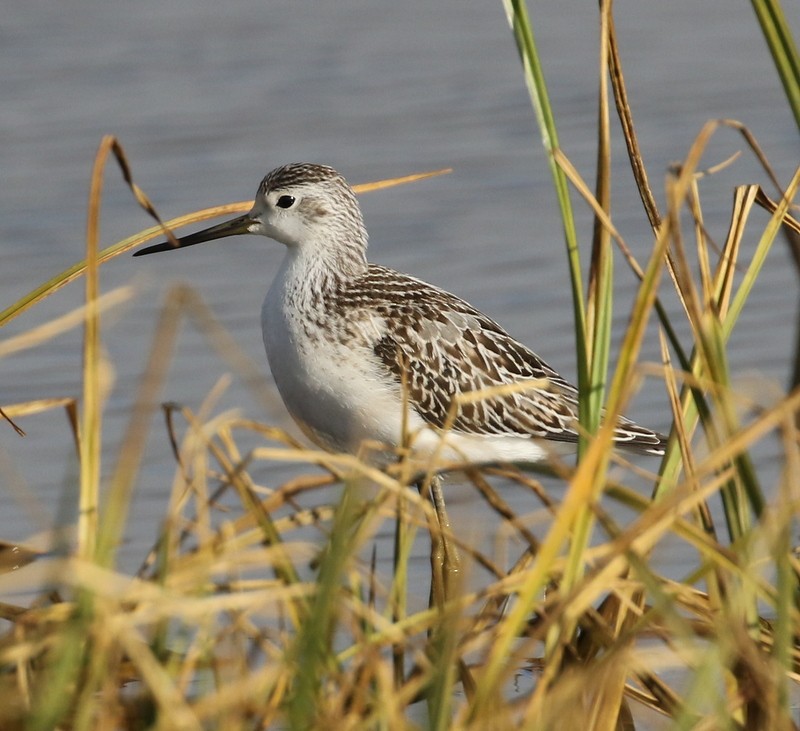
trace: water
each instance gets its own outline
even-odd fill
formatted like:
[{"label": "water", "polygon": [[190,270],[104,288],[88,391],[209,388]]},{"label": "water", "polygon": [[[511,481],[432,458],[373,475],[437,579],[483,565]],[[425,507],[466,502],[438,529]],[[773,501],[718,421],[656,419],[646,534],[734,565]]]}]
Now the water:
[{"label": "water", "polygon": [[[452,175],[362,197],[374,260],[416,275],[456,292],[492,316],[571,379],[575,372],[570,298],[560,225],[549,175],[515,50],[500,3],[410,2],[368,7],[353,0],[324,5],[307,2],[231,0],[223,5],[185,1],[125,3],[67,0],[57,4],[33,1],[7,7],[0,35],[0,135],[0,279],[4,307],[82,257],[89,170],[102,134],[115,133],[125,146],[136,179],[166,218],[209,205],[252,197],[263,174],[280,163],[299,159],[332,164],[353,183],[450,166]],[[705,120],[733,116],[749,125],[784,182],[800,157],[796,130],[751,10],[745,5],[684,0],[667,4],[615,3],[617,27],[635,120],[657,197],[667,165],[682,158]],[[180,254],[142,259],[118,258],[102,270],[103,289],[133,283],[136,296],[105,319],[103,338],[116,374],[106,413],[105,469],[110,470],[166,290],[176,282],[190,283],[270,380],[261,346],[258,316],[261,300],[283,251],[269,240],[228,240]],[[75,459],[65,416],[52,412],[20,420],[29,435],[23,440],[1,425],[0,474],[4,475],[0,537],[17,541],[74,515]],[[531,11],[564,148],[587,182],[594,179],[596,19],[594,8],[575,0],[532,4]],[[777,244],[732,344],[732,366],[739,377],[755,372],[779,389],[788,377],[795,328],[796,276],[782,245]],[[29,352],[3,359],[0,403],[79,394],[80,332],[74,331]],[[123,552],[125,565],[135,566],[158,530],[174,468],[161,422],[155,422]],[[212,354],[204,336],[189,326],[183,335],[162,397],[196,407],[228,366]],[[652,242],[615,125],[614,221],[641,261]],[[150,225],[110,166],[101,220],[104,246]],[[707,187],[707,225],[719,241],[725,234],[732,185],[764,178],[748,155]],[[4,336],[24,331],[80,304],[83,287],[76,283],[6,327]],[[293,430],[275,393],[267,407],[256,404],[237,380],[221,404]],[[628,413],[656,429],[668,427],[666,399],[657,382],[649,381]],[[637,283],[619,262],[617,300],[617,343]],[[718,163],[744,144],[726,131],[715,140],[707,164]],[[452,499],[464,520],[479,522],[483,507],[464,492]],[[590,239],[591,219],[575,195],[582,243]],[[654,326],[644,348],[648,358],[659,358]]]}]

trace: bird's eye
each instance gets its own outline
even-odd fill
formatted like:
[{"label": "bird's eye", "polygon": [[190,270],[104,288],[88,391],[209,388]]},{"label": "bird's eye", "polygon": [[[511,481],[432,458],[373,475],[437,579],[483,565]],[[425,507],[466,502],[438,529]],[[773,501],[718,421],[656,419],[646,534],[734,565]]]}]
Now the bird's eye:
[{"label": "bird's eye", "polygon": [[281,195],[275,204],[281,208],[286,209],[290,208],[295,202],[295,197],[290,195]]}]

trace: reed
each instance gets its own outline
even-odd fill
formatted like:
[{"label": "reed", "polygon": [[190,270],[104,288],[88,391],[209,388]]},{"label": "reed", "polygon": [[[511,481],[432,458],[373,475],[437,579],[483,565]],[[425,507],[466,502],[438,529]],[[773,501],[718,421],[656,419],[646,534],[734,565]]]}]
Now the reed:
[{"label": "reed", "polygon": [[[771,400],[747,400],[728,365],[728,342],[781,229],[800,230],[793,205],[800,174],[781,187],[747,128],[728,120],[707,123],[667,181],[664,211],[655,202],[638,146],[609,5],[601,5],[597,177],[591,189],[560,147],[525,3],[509,0],[506,6],[543,133],[562,213],[572,284],[585,437],[577,467],[554,462],[552,478],[508,466],[463,471],[495,534],[505,536],[505,554],[472,543],[457,528],[448,538],[459,546],[470,575],[443,603],[426,602],[411,581],[414,540],[433,526],[431,507],[409,482],[413,469],[400,456],[393,468],[382,472],[355,457],[310,450],[280,430],[217,407],[222,380],[197,411],[173,404],[162,405],[163,434],[173,447],[176,466],[159,538],[134,574],[119,569],[117,553],[179,331],[190,318],[244,382],[254,383],[254,368],[192,290],[177,286],[166,298],[116,462],[103,482],[99,462],[105,394],[101,315],[132,291],[101,292],[102,264],[169,229],[249,207],[241,202],[162,222],[132,176],[119,142],[106,137],[98,154],[89,206],[86,259],[0,312],[0,326],[69,282],[86,274],[86,303],[79,311],[0,343],[0,357],[78,326],[85,330],[83,393],[79,405],[68,398],[2,405],[2,416],[22,426],[28,413],[65,408],[81,461],[76,496],[81,508],[74,548],[61,557],[43,556],[31,548],[15,563],[40,562],[56,580],[46,591],[2,560],[0,586],[25,587],[36,597],[24,605],[0,604],[8,629],[0,640],[0,727],[12,729],[204,729],[294,728],[401,729],[567,728],[796,729],[800,659],[800,570],[796,540],[800,508],[799,389]],[[664,383],[675,418],[668,450],[656,473],[626,463],[611,450],[610,419],[625,407],[644,375]],[[715,134],[740,134],[774,186],[770,194],[753,185],[736,188],[727,233],[706,230],[702,194],[716,179],[703,169],[705,148]],[[648,261],[637,262],[614,222],[608,196],[611,101],[618,115],[654,240]],[[158,224],[101,252],[95,243],[104,165],[114,157],[139,202]],[[614,247],[640,281],[613,373],[609,373]],[[767,438],[779,443],[779,484],[768,486],[751,449]],[[580,247],[571,211],[573,190],[596,217],[591,248]],[[301,463],[308,469],[283,484],[265,486],[257,478],[278,462]],[[640,348],[645,328],[658,326],[662,347],[661,363],[641,363]],[[529,497],[531,512],[516,514],[496,487],[510,482]],[[678,579],[658,569],[660,554],[678,547],[687,558]],[[377,536],[390,530],[396,536],[390,561],[376,554]],[[582,282],[581,255],[590,255],[588,283]],[[648,498],[633,483],[644,478],[651,489]],[[663,302],[671,297],[681,304],[675,316]],[[632,515],[624,525],[612,516]]]}]

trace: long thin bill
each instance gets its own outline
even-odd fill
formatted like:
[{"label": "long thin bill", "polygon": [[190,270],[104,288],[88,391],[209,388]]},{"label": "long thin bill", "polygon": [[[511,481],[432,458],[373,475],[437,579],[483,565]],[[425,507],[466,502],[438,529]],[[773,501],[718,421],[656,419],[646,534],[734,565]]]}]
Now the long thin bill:
[{"label": "long thin bill", "polygon": [[221,223],[195,233],[177,239],[178,247],[169,241],[163,242],[137,251],[132,255],[135,257],[188,247],[197,244],[226,237],[251,233],[251,228],[254,222],[248,213],[229,221]]}]

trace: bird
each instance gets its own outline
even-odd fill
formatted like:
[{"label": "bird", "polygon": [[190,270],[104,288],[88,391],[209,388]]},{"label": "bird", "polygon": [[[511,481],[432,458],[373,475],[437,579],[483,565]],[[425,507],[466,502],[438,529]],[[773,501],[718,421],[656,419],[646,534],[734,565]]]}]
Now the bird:
[{"label": "bird", "polygon": [[[356,194],[341,174],[325,164],[291,163],[273,169],[262,180],[249,213],[178,239],[140,249],[133,256],[169,251],[240,234],[263,235],[285,245],[285,255],[264,300],[261,317],[264,344],[272,375],[286,408],[307,437],[329,451],[357,453],[366,442],[385,446],[384,455],[406,444],[419,457],[476,465],[498,463],[537,463],[575,448],[578,438],[578,390],[527,347],[506,332],[499,324],[459,297],[433,285],[367,260],[368,234]],[[614,445],[638,453],[663,455],[665,437],[620,416],[613,433]]]},{"label": "bird", "polygon": [[[574,450],[579,439],[577,389],[496,322],[459,297],[433,285],[367,260],[368,235],[357,196],[344,177],[331,167],[322,164],[291,163],[273,169],[261,180],[250,212],[190,235],[137,250],[134,257],[168,251],[241,234],[263,235],[285,245],[286,253],[263,302],[261,317],[264,345],[272,375],[286,408],[307,437],[328,451],[353,453],[384,465],[402,450],[418,465],[412,481],[432,500],[435,522],[430,522],[432,575],[431,596],[440,606],[449,598],[460,573],[460,562],[444,500],[439,465],[535,464]],[[615,445],[634,452],[663,455],[666,437],[620,416],[612,432]],[[365,445],[383,445],[365,451]]]}]

